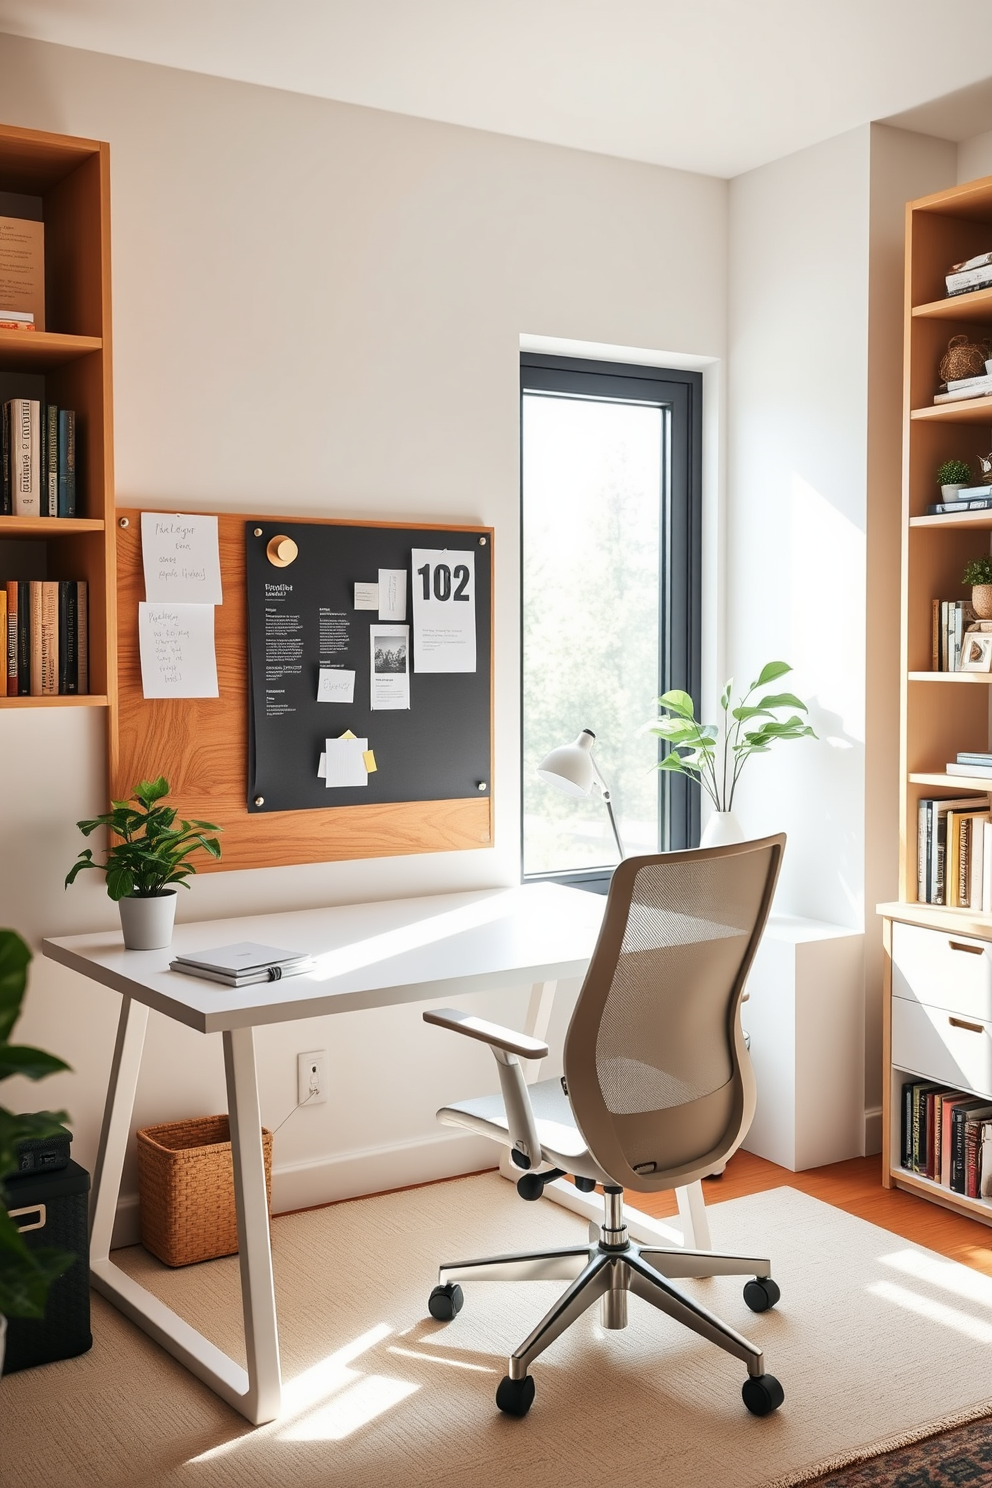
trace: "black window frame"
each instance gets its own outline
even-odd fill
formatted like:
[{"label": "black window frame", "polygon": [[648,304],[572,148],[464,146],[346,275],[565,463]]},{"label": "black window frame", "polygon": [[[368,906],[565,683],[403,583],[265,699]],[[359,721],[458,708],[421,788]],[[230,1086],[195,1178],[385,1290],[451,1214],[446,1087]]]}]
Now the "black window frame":
[{"label": "black window frame", "polygon": [[[544,393],[625,402],[662,404],[670,409],[668,444],[669,481],[662,494],[659,613],[659,694],[678,687],[699,700],[701,671],[702,480],[702,374],[698,371],[523,352],[521,356],[520,411],[520,594],[521,641],[520,694],[520,756],[523,761],[524,723],[523,617],[524,597],[523,397],[527,393]],[[663,771],[659,791],[659,842],[662,851],[698,846],[700,826],[699,789],[684,776]],[[606,894],[614,868],[523,874],[523,780],[521,775],[521,881],[552,881]],[[659,758],[666,747],[659,742]]]}]

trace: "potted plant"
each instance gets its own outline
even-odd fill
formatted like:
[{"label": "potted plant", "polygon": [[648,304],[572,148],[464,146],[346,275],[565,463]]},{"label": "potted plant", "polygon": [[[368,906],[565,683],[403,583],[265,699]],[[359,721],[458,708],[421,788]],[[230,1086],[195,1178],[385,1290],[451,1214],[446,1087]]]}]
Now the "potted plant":
[{"label": "potted plant", "polygon": [[797,709],[807,713],[806,705],[792,693],[770,693],[751,703],[754,693],[792,670],[786,662],[774,661],[765,665],[735,707],[731,707],[732,680],[727,682],[720,697],[723,727],[697,722],[692,698],[681,689],[667,692],[656,701],[670,715],[649,723],[644,727],[670,745],[669,753],[657,764],[659,769],[684,774],[697,781],[708,795],[715,809],[700,840],[703,847],[742,840],[743,834],[733,812],[735,792],[744,765],[753,754],[767,752],[776,741],[817,736],[797,713],[783,719],[776,715],[783,709]]},{"label": "potted plant", "polygon": [[964,572],[962,583],[971,587],[971,601],[976,616],[980,619],[992,619],[992,555],[986,554],[968,563]]},{"label": "potted plant", "polygon": [[67,888],[83,869],[96,868],[106,873],[108,897],[119,903],[125,948],[137,950],[159,949],[171,944],[178,886],[197,870],[187,859],[200,847],[216,859],[222,855],[219,843],[204,832],[216,833],[222,829],[204,821],[176,821],[176,809],[162,804],[170,789],[167,781],[161,777],[139,783],[128,801],[112,801],[112,812],[76,824],[85,837],[101,826],[119,840],[108,847],[105,863],[94,862],[92,849],[83,849],[64,882]]},{"label": "potted plant", "polygon": [[[24,1138],[43,1138],[55,1134],[67,1118],[64,1112],[15,1113],[0,1106],[0,1368],[2,1372],[7,1317],[43,1318],[49,1285],[75,1261],[75,1255],[50,1248],[29,1249],[16,1226],[8,1216],[3,1185],[5,1179],[18,1170],[18,1143]],[[0,929],[0,1080],[16,1075],[36,1080],[69,1067],[61,1060],[39,1049],[11,1044],[8,1040],[21,1011],[31,953],[24,940],[11,929]]]},{"label": "potted plant", "polygon": [[957,459],[951,459],[941,464],[936,475],[936,480],[941,489],[942,498],[946,502],[956,499],[958,492],[970,483],[972,478],[970,466],[967,462]]}]

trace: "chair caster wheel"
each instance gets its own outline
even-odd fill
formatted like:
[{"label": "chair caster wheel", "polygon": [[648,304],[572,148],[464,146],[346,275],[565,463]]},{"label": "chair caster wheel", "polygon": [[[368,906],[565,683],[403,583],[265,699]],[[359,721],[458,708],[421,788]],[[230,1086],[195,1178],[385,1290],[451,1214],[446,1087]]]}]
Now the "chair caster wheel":
[{"label": "chair caster wheel", "polygon": [[461,1287],[457,1284],[437,1285],[432,1291],[429,1298],[428,1307],[431,1316],[441,1322],[451,1321],[461,1310],[464,1302],[464,1295]]},{"label": "chair caster wheel", "polygon": [[518,1417],[526,1416],[534,1399],[535,1389],[533,1378],[528,1375],[516,1381],[508,1376],[503,1378],[498,1387],[496,1395],[496,1404],[503,1413]]},{"label": "chair caster wheel", "polygon": [[746,1304],[752,1311],[759,1313],[774,1307],[780,1299],[780,1289],[775,1281],[770,1278],[757,1278],[746,1282],[743,1291],[743,1297]]},{"label": "chair caster wheel", "polygon": [[771,1413],[781,1406],[784,1400],[784,1390],[778,1379],[769,1373],[760,1376],[747,1378],[742,1388],[742,1399],[749,1412],[760,1417]]}]

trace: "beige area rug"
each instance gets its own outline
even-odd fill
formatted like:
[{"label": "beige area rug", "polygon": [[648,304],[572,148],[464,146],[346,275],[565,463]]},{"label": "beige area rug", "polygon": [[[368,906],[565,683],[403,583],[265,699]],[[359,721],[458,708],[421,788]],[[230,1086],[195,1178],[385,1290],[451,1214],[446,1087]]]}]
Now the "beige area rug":
[{"label": "beige area rug", "polygon": [[[90,1354],[0,1379],[0,1481],[18,1488],[274,1488],[290,1485],[354,1488],[599,1488],[613,1482],[632,1488],[740,1488],[804,1480],[816,1470],[992,1408],[992,1280],[788,1188],[711,1206],[715,1246],[771,1256],[783,1296],[777,1310],[754,1316],[731,1278],[689,1284],[717,1312],[760,1345],[786,1392],[785,1406],[771,1418],[751,1418],[739,1398],[744,1367],[632,1297],[628,1330],[605,1334],[594,1308],[535,1364],[536,1400],[526,1420],[504,1419],[493,1404],[507,1356],[563,1287],[556,1283],[475,1284],[453,1324],[435,1324],[425,1310],[438,1261],[585,1238],[583,1221],[550,1203],[526,1204],[494,1173],[276,1219],[273,1238],[286,1403],[282,1419],[254,1430],[96,1295]],[[236,1257],[170,1272],[137,1248],[116,1253],[126,1268],[226,1350],[241,1358]]]}]

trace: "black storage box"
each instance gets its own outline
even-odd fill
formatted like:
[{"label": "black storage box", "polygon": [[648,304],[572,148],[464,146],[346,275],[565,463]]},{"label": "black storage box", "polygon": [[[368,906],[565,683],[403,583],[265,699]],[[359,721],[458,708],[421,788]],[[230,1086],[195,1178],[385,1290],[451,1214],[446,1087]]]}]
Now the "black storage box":
[{"label": "black storage box", "polygon": [[73,1134],[65,1127],[60,1127],[57,1132],[47,1138],[24,1138],[17,1144],[18,1162],[17,1176],[33,1173],[61,1171],[68,1166],[70,1159],[70,1146]]},{"label": "black storage box", "polygon": [[5,1181],[8,1212],[13,1216],[29,1249],[52,1248],[76,1253],[77,1260],[50,1287],[44,1319],[8,1318],[3,1374],[81,1354],[91,1348],[88,1249],[88,1211],[89,1173],[70,1160],[64,1170],[12,1176]]}]

